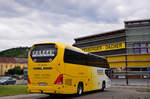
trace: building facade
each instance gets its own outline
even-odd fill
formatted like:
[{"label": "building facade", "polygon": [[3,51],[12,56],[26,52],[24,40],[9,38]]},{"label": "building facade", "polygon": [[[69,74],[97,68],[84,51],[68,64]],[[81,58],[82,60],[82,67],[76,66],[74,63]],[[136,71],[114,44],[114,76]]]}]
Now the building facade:
[{"label": "building facade", "polygon": [[127,71],[125,70],[132,71],[138,71],[136,72],[148,71],[150,67],[150,20],[136,20],[134,21],[126,21],[124,22],[125,26],[125,28],[123,29],[112,31],[104,33],[97,34],[84,37],[77,38],[76,37],[75,42],[73,45],[82,49],[86,52],[90,52],[94,54],[101,55],[106,57],[109,63],[111,68],[115,71]]},{"label": "building facade", "polygon": [[2,58],[4,57],[0,58],[0,76],[4,76],[5,74],[8,70],[18,66],[22,68],[27,68],[27,59],[25,58]]}]

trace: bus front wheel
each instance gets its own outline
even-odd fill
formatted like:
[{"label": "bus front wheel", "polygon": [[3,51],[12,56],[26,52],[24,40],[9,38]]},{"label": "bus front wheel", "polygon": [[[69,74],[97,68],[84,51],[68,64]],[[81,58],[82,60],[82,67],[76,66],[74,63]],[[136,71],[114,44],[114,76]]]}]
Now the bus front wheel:
[{"label": "bus front wheel", "polygon": [[83,91],[83,84],[81,83],[79,83],[77,89],[77,96],[78,96],[82,95]]}]

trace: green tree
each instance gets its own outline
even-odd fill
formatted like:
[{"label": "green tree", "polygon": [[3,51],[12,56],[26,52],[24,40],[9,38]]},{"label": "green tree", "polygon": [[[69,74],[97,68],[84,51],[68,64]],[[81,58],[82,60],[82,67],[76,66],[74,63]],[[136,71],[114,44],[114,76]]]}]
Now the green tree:
[{"label": "green tree", "polygon": [[23,69],[22,69],[18,66],[14,68],[14,74],[18,74],[19,75],[23,74]]},{"label": "green tree", "polygon": [[20,47],[16,48],[13,48],[2,51],[0,51],[0,57],[9,57],[22,58],[27,58],[28,57],[28,53],[30,48],[28,47]]},{"label": "green tree", "polygon": [[22,75],[23,73],[23,69],[22,69],[18,66],[16,67],[12,68],[14,69],[9,69],[7,73],[5,74],[12,75],[17,74],[18,75]]},{"label": "green tree", "polygon": [[7,73],[5,74],[13,75],[13,69],[9,69]]}]

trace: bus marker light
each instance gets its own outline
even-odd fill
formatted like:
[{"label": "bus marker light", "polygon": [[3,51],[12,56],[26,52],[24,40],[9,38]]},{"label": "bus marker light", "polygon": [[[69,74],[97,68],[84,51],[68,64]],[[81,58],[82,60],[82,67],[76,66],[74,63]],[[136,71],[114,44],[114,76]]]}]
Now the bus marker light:
[{"label": "bus marker light", "polygon": [[27,79],[29,85],[31,83],[29,77]]},{"label": "bus marker light", "polygon": [[55,84],[63,84],[63,74],[61,74],[61,76],[60,74],[55,82]]}]

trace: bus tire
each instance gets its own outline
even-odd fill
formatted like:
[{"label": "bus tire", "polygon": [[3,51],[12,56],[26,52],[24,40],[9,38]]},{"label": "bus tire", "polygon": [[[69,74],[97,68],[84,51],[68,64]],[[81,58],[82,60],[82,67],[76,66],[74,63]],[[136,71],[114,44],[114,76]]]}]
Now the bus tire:
[{"label": "bus tire", "polygon": [[83,94],[83,83],[79,83],[77,89],[77,96],[79,96]]},{"label": "bus tire", "polygon": [[104,82],[103,80],[102,85],[101,91],[105,91],[104,90],[106,86],[105,81]]}]

